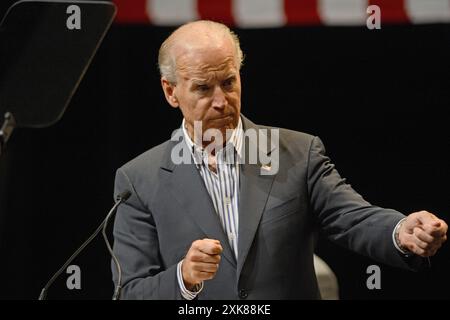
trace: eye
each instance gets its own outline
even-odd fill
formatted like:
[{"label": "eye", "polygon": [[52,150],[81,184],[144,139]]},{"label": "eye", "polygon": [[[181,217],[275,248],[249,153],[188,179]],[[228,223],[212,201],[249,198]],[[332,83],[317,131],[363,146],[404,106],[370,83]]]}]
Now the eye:
[{"label": "eye", "polygon": [[231,77],[229,78],[224,81],[223,80],[222,86],[228,89],[232,88],[232,85],[233,87],[235,81],[235,77]]},{"label": "eye", "polygon": [[208,85],[198,85],[196,88],[196,90],[200,92],[200,93],[204,93],[208,92],[209,88],[210,89]]}]

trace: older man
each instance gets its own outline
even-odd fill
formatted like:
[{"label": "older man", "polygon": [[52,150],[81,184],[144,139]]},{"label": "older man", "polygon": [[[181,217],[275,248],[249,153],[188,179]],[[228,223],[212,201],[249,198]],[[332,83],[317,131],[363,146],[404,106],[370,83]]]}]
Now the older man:
[{"label": "older man", "polygon": [[[181,26],[162,44],[159,57],[162,87],[168,103],[175,108],[180,108],[184,118],[181,128],[177,130],[180,141],[170,140],[151,149],[117,170],[115,194],[128,190],[133,194],[120,208],[117,214],[114,231],[115,241],[114,249],[124,270],[123,297],[133,299],[312,299],[320,298],[313,266],[314,238],[318,227],[333,241],[361,254],[397,267],[416,269],[421,265],[423,257],[433,256],[446,239],[447,224],[431,213],[422,211],[405,216],[399,212],[370,205],[345,182],[327,157],[320,139],[303,133],[282,129],[277,130],[275,145],[265,148],[253,140],[246,143],[245,132],[251,130],[267,132],[268,128],[256,125],[241,115],[241,81],[239,72],[243,58],[237,37],[224,25],[209,21],[198,21]],[[264,168],[270,171],[272,164],[244,161],[223,161],[231,154],[234,159],[242,159],[255,145],[258,153],[268,157],[276,153],[277,171],[272,174],[261,174]],[[182,145],[190,158],[197,161],[176,162],[174,149]],[[220,133],[213,139],[206,139],[204,133],[211,129]],[[113,270],[115,282],[118,275]]]}]

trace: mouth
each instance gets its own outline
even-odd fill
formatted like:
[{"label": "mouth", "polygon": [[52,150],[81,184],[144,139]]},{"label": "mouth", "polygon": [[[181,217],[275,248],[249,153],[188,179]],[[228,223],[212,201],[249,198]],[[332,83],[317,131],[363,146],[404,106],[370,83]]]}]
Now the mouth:
[{"label": "mouth", "polygon": [[218,121],[229,120],[233,119],[233,118],[232,114],[229,114],[225,115],[217,117],[211,119],[211,121]]}]

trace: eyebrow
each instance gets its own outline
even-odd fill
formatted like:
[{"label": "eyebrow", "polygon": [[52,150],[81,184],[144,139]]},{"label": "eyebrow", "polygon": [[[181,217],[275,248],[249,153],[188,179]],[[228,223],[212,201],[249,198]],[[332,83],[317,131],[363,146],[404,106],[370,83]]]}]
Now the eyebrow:
[{"label": "eyebrow", "polygon": [[192,80],[191,78],[192,84],[197,85],[202,85],[207,83],[209,81],[206,79],[201,79],[193,78]]},{"label": "eyebrow", "polygon": [[[203,79],[199,78],[191,78],[192,83],[196,85],[202,85],[208,83],[208,79],[204,78]],[[224,80],[235,79],[237,78],[237,75],[235,73],[231,73],[226,76]]]},{"label": "eyebrow", "polygon": [[230,74],[229,76],[225,78],[225,80],[236,79],[237,79],[237,78],[236,74]]}]

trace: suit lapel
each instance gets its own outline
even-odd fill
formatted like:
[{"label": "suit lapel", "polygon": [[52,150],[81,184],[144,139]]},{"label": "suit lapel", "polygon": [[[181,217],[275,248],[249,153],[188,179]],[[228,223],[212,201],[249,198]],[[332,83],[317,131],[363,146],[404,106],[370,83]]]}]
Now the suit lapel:
[{"label": "suit lapel", "polygon": [[[249,164],[245,161],[247,163],[241,164],[240,179],[239,208],[239,224],[238,247],[237,280],[238,279],[252,244],[260,222],[272,185],[275,175],[261,175],[261,164]],[[247,119],[243,117],[245,129],[253,128],[257,130],[259,128]],[[251,147],[244,143],[246,151]],[[267,154],[273,151],[272,146]],[[261,152],[258,147],[258,152]]]},{"label": "suit lapel", "polygon": [[240,178],[241,182],[239,200],[239,224],[238,251],[239,251],[237,268],[238,280],[241,271],[244,264],[253,241],[271,188],[274,176],[260,176],[260,166],[245,164],[241,168]]},{"label": "suit lapel", "polygon": [[236,266],[236,260],[223,229],[208,192],[198,171],[194,164],[183,164],[175,165],[170,159],[170,153],[174,143],[168,149],[168,155],[166,165],[162,166],[162,169],[171,173],[168,187],[173,196],[178,202],[182,211],[188,213],[205,234],[207,238],[215,239],[219,240],[223,248],[223,256],[234,266]]},{"label": "suit lapel", "polygon": [[[220,241],[224,250],[223,255],[231,264],[237,268],[237,279],[238,279],[257,231],[272,185],[275,175],[261,175],[261,163],[254,164],[244,163],[240,165],[239,218],[238,243],[238,258],[237,262],[208,192],[200,174],[194,164],[183,164],[175,165],[170,158],[172,149],[177,142],[172,142],[166,152],[166,159],[160,169],[171,173],[168,179],[168,188],[183,210],[188,213],[208,238],[216,239]],[[242,115],[244,130],[251,128],[258,130],[257,126]],[[252,148],[244,142],[245,152]],[[266,155],[269,155],[275,149],[272,145]],[[263,151],[258,148],[258,153]]]}]

